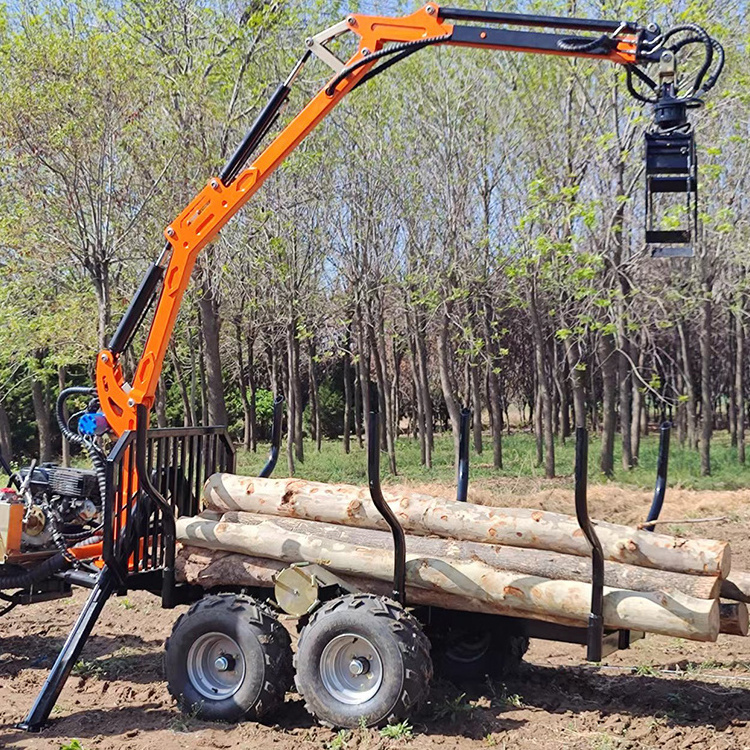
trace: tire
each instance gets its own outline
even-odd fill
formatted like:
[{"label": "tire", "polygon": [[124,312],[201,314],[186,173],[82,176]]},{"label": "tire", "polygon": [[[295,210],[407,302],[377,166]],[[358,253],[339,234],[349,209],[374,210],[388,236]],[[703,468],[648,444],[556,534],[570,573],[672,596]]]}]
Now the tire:
[{"label": "tire", "polygon": [[268,607],[248,596],[235,594],[221,594],[203,597],[178,619],[165,646],[165,667],[168,689],[182,709],[203,719],[235,722],[245,719],[257,720],[266,717],[283,704],[286,691],[292,683],[292,654],[289,634]]},{"label": "tire", "polygon": [[500,679],[508,677],[516,673],[529,646],[529,638],[511,634],[501,628],[491,627],[468,627],[448,628],[433,640],[433,655],[436,671],[441,677],[456,683],[480,681],[486,677]]},{"label": "tire", "polygon": [[295,659],[297,689],[304,699],[307,710],[323,724],[334,727],[378,726],[402,721],[415,714],[428,694],[432,673],[429,642],[417,620],[400,605],[388,598],[365,594],[351,594],[331,601],[320,608],[302,630]]}]

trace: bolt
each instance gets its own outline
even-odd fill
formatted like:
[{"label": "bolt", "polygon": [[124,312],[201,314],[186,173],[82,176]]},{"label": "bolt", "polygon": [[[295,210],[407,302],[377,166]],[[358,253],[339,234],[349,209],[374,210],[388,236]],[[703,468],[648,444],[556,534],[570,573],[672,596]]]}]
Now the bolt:
[{"label": "bolt", "polygon": [[109,358],[107,354],[106,353],[102,353],[100,358],[103,363],[107,363],[109,360]]},{"label": "bolt", "polygon": [[305,44],[307,47],[311,47],[314,45],[314,41],[312,38],[308,37],[309,38],[305,39]]},{"label": "bolt", "polygon": [[129,398],[127,403],[128,405],[128,407],[133,408],[135,405],[135,401],[133,398]]},{"label": "bolt", "polygon": [[361,657],[356,657],[352,659],[349,665],[350,673],[354,676],[361,676],[369,671],[369,663],[365,658]]},{"label": "bolt", "polygon": [[648,24],[647,29],[649,32],[654,33],[658,33],[660,29],[658,25],[658,24],[652,22]]},{"label": "bolt", "polygon": [[435,13],[435,9],[434,6],[430,5],[428,5],[425,10],[428,14],[432,15]]},{"label": "bolt", "polygon": [[347,19],[347,23],[352,26],[356,26],[356,20],[353,16],[349,16]]},{"label": "bolt", "polygon": [[217,190],[219,189],[219,184],[217,180],[216,179],[212,179],[210,182],[210,187],[211,185],[212,189]]},{"label": "bolt", "polygon": [[362,57],[366,57],[370,55],[370,50],[366,47],[361,50]]},{"label": "bolt", "polygon": [[227,658],[222,655],[217,658],[214,665],[217,671],[222,672],[228,671],[229,667],[229,662]]},{"label": "bolt", "polygon": [[666,62],[670,62],[673,58],[673,53],[669,52],[670,51],[665,51],[662,55],[662,60]]},{"label": "bolt", "polygon": [[173,228],[172,227],[168,227],[166,231],[166,233],[169,237],[173,237],[175,236],[175,232]]}]

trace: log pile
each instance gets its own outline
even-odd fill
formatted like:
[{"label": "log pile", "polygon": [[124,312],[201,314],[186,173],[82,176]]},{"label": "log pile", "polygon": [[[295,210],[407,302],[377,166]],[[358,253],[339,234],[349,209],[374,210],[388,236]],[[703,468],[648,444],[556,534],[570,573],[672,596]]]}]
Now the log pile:
[{"label": "log pile", "polygon": [[[383,493],[407,534],[407,596],[409,603],[537,619],[562,624],[584,626],[588,618],[591,595],[589,546],[574,517],[527,509],[494,508],[448,501],[408,491]],[[275,574],[291,563],[306,562],[320,564],[357,589],[388,594],[393,573],[392,540],[366,489],[288,479],[258,479],[219,474],[209,477],[204,490],[205,511],[199,516],[178,519],[178,537],[183,546],[178,557],[178,573],[182,579],[208,588],[219,585],[271,586]],[[699,539],[687,540],[596,521],[596,529],[605,554],[604,618],[606,627],[638,630],[701,641],[715,641],[719,632],[748,635],[748,611],[742,597],[750,591],[741,573],[734,584],[730,576],[731,552],[726,542]],[[739,600],[720,605],[719,596]]]}]

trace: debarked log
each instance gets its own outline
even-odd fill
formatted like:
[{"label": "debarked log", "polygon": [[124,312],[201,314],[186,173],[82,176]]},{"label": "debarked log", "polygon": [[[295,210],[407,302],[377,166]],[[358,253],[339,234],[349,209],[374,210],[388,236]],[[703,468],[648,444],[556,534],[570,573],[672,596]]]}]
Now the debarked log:
[{"label": "debarked log", "polygon": [[[275,560],[253,557],[243,554],[183,545],[176,556],[177,580],[201,586],[206,589],[234,586],[244,586],[258,588],[273,588],[274,576],[286,567],[286,563]],[[494,613],[492,605],[439,592],[407,586],[407,602],[412,605],[431,606],[445,609],[490,614]],[[748,607],[742,603],[720,603],[720,633],[743,636],[748,634]],[[354,590],[381,595],[390,596],[392,587],[391,582],[341,574],[340,578]],[[583,627],[583,623],[549,617],[549,621]]]},{"label": "debarked log", "polygon": [[[383,492],[406,532],[418,535],[432,535],[459,540],[547,550],[586,557],[590,555],[589,546],[575,519],[570,516],[525,508],[499,508],[461,503],[403,490]],[[208,479],[204,488],[204,499],[209,508],[221,511],[245,511],[272,516],[282,516],[371,529],[387,529],[387,525],[374,506],[366,489],[348,485],[333,485],[293,479],[269,479],[249,478],[228,474],[215,474]],[[731,564],[729,544],[722,541],[696,539],[688,540],[597,521],[596,528],[606,560],[679,573],[727,577]]]},{"label": "debarked log", "polygon": [[[421,537],[409,534],[406,538],[407,551],[422,556],[481,561],[498,570],[506,570],[553,579],[591,582],[592,566],[591,559],[548,551],[469,542],[432,537]],[[607,561],[605,565],[605,586],[638,591],[678,591],[689,596],[706,599],[718,599],[721,582],[719,578],[667,572]],[[388,551],[393,549],[392,535],[387,532],[274,516],[273,522],[287,530],[302,534],[320,535],[332,540]],[[232,512],[212,515],[206,511],[202,516],[224,521],[256,524],[270,517],[259,514]]]},{"label": "debarked log", "polygon": [[[491,604],[496,613],[544,619],[551,617],[583,622],[588,619],[592,586],[583,582],[554,580],[510,571],[496,570],[482,561],[423,556],[407,553],[407,580],[410,585]],[[271,519],[255,524],[240,523],[196,517],[184,517],[177,521],[177,538],[183,543],[287,562],[308,562],[320,564],[335,572],[389,581],[393,574],[392,556],[381,550],[328,539],[322,536],[296,533],[280,526]],[[676,592],[640,592],[604,587],[604,621],[606,627],[644,631],[702,641],[715,641],[719,631],[719,601],[699,599]]]}]

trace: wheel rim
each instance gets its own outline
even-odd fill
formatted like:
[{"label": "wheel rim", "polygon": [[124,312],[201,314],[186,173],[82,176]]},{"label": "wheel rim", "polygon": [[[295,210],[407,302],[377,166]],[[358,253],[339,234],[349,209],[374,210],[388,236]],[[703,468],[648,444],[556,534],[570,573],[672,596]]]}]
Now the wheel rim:
[{"label": "wheel rim", "polygon": [[189,679],[197,692],[205,698],[212,700],[223,700],[235,694],[244,680],[246,667],[243,653],[235,640],[226,634],[212,631],[201,636],[192,644],[187,657],[187,670]]},{"label": "wheel rim", "polygon": [[328,691],[336,700],[349,705],[359,705],[369,700],[378,692],[383,680],[383,667],[380,655],[372,643],[364,637],[351,633],[337,635],[325,646],[320,659],[320,673],[323,684]]},{"label": "wheel rim", "polygon": [[451,661],[462,663],[472,663],[485,657],[491,645],[492,639],[492,634],[488,631],[464,634],[461,638],[450,644],[445,653]]}]

